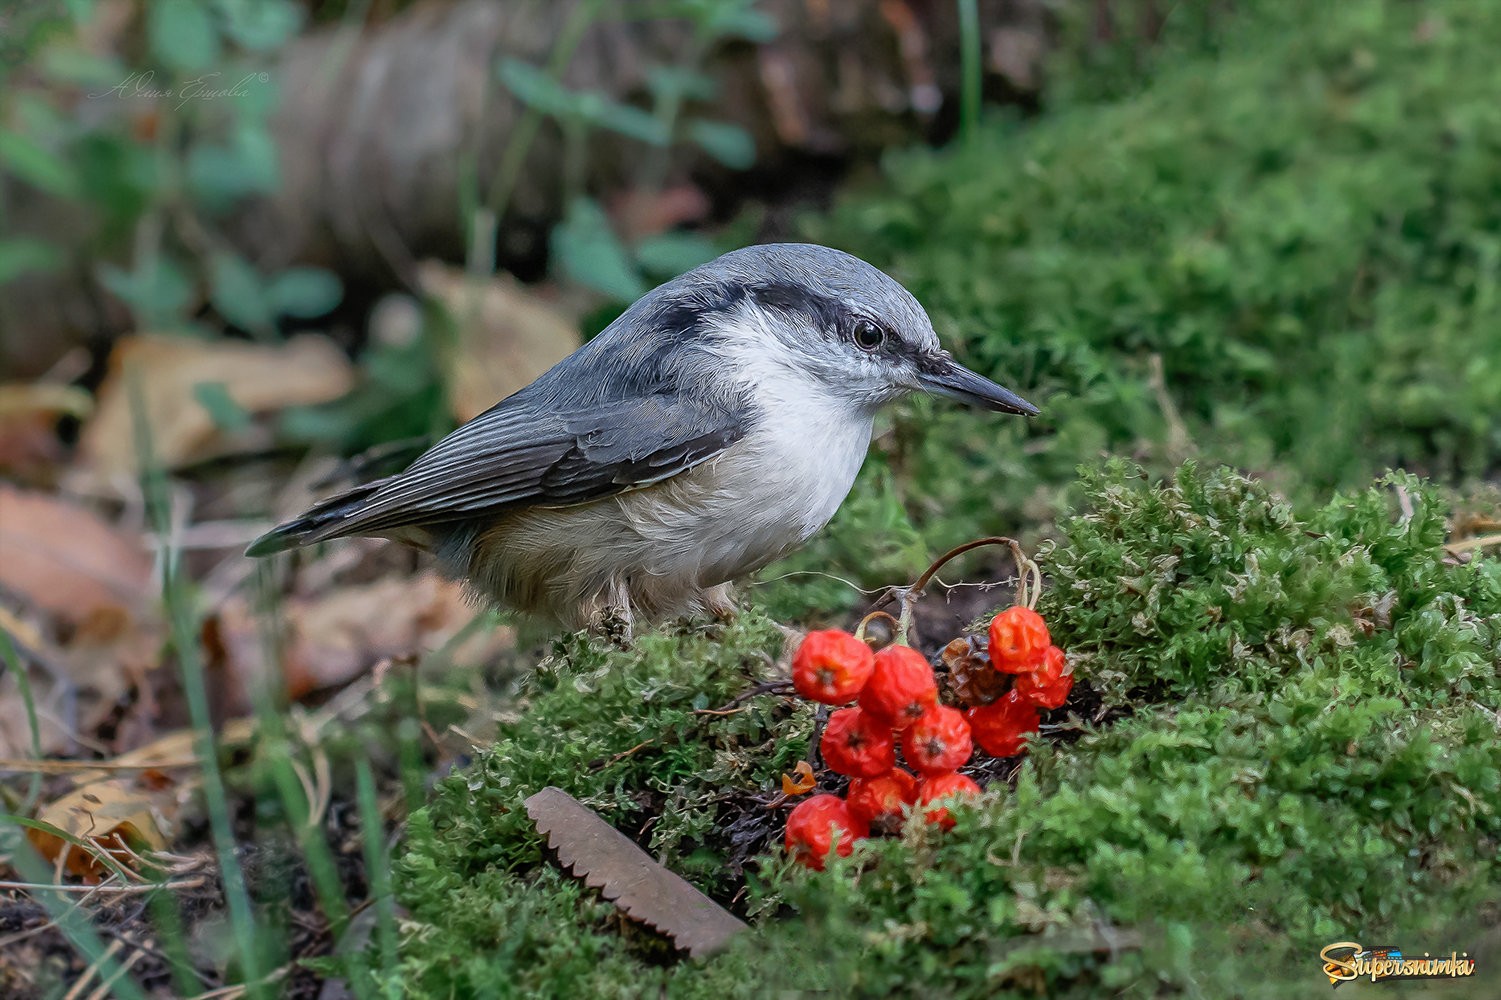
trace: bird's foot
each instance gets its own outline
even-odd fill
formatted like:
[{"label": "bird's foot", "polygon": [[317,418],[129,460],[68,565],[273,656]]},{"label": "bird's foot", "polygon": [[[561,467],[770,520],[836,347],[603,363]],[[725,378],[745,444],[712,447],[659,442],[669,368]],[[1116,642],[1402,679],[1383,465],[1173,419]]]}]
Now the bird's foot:
[{"label": "bird's foot", "polygon": [[629,648],[633,639],[633,622],[629,607],[608,605],[599,609],[592,617],[589,628],[590,631],[605,638],[621,649]]},{"label": "bird's foot", "polygon": [[705,609],[718,621],[724,623],[732,622],[739,614],[739,608],[734,600],[731,584],[726,583],[711,587],[705,590],[702,598]]}]

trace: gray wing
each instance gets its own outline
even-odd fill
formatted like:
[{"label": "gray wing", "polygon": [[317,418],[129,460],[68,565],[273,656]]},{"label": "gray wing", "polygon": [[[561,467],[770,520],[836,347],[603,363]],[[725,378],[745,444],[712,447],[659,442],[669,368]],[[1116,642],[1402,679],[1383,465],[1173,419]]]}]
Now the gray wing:
[{"label": "gray wing", "polygon": [[522,397],[506,401],[445,437],[402,473],[316,507],[300,520],[300,530],[283,534],[296,545],[340,536],[378,533],[406,525],[456,520],[501,508],[521,506],[566,506],[591,501],[662,481],[712,458],[745,434],[749,407],[741,400],[687,397],[675,393],[651,395],[601,404],[584,413],[541,412]]}]

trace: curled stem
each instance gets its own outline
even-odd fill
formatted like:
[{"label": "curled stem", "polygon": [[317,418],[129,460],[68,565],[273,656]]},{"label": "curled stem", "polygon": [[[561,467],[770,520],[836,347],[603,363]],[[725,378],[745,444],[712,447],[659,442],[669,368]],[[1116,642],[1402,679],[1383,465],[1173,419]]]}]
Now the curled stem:
[{"label": "curled stem", "polygon": [[899,604],[898,642],[905,643],[911,624],[916,602],[940,569],[956,557],[977,548],[990,545],[1005,545],[1010,548],[1018,570],[1017,605],[1034,608],[1041,591],[1041,573],[1037,563],[1026,554],[1017,540],[1006,536],[992,536],[963,543],[940,556],[909,587],[891,587],[874,603],[871,613],[861,622],[862,635],[865,624],[894,598]]}]

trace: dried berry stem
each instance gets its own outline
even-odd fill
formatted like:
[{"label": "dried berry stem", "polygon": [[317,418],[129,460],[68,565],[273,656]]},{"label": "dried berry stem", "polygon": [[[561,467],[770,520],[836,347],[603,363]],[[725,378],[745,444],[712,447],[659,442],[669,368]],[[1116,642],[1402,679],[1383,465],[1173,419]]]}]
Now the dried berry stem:
[{"label": "dried berry stem", "polygon": [[1011,550],[1018,569],[1018,588],[1016,604],[1030,608],[1034,608],[1041,591],[1041,574],[1037,563],[1026,554],[1017,540],[1006,536],[991,536],[961,544],[938,557],[918,578],[910,587],[890,587],[873,605],[872,614],[862,621],[862,627],[872,616],[893,599],[899,601],[900,611],[897,642],[906,644],[916,602],[940,569],[956,557],[974,549],[989,545],[1007,545]]},{"label": "dried berry stem", "polygon": [[867,637],[867,627],[874,621],[883,620],[889,624],[893,635],[897,637],[897,641],[901,641],[905,634],[899,621],[888,613],[880,610],[873,610],[862,619],[855,630],[854,634],[857,639],[870,643]]}]

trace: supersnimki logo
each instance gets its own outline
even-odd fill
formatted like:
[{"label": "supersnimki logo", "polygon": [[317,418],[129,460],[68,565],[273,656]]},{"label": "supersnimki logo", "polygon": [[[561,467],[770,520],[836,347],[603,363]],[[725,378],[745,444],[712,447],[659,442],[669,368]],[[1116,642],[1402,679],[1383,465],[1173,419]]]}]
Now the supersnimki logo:
[{"label": "supersnimki logo", "polygon": [[1375,982],[1415,979],[1456,978],[1472,976],[1477,963],[1465,953],[1452,952],[1448,955],[1432,956],[1426,952],[1420,957],[1404,955],[1400,949],[1393,947],[1364,947],[1356,942],[1337,942],[1324,947],[1319,954],[1322,970],[1329,979],[1332,988],[1337,988],[1343,983],[1366,977]]}]

